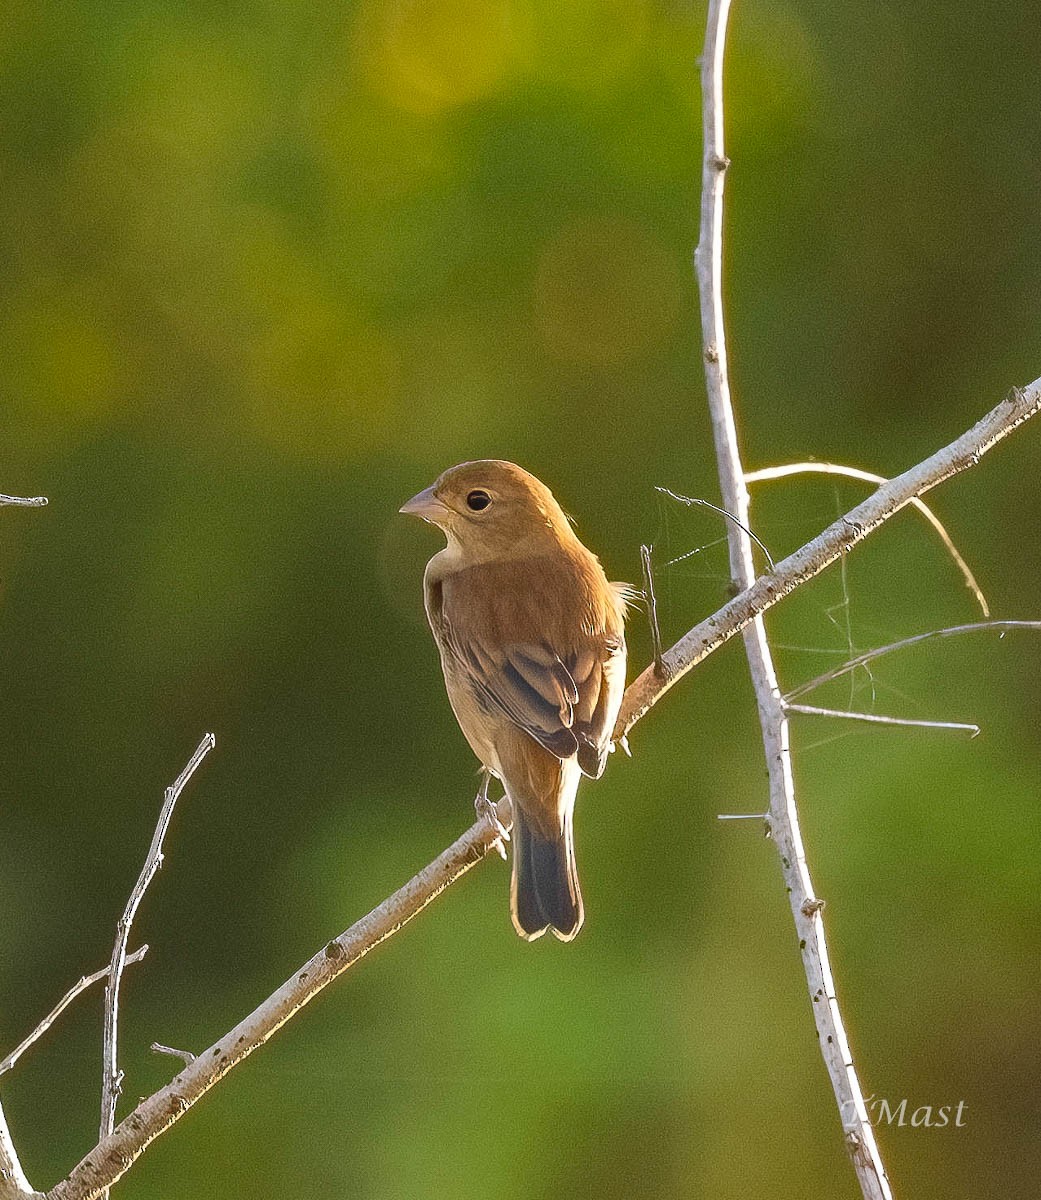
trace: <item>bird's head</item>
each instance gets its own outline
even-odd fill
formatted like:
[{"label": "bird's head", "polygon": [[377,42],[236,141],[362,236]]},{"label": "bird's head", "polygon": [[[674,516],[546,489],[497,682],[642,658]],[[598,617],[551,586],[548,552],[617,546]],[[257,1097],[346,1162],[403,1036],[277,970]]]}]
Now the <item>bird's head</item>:
[{"label": "bird's head", "polygon": [[523,556],[538,552],[541,547],[570,543],[573,537],[567,518],[548,488],[532,475],[515,464],[500,460],[478,460],[459,464],[445,471],[432,486],[419,493],[402,506],[400,511],[437,525],[446,535],[450,549],[456,548],[477,559]]}]

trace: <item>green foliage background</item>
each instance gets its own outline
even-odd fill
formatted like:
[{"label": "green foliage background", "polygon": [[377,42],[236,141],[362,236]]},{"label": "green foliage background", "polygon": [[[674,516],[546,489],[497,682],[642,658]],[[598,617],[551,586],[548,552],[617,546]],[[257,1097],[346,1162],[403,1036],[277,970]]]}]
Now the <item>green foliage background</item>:
[{"label": "green foliage background", "polygon": [[[0,20],[0,491],[50,496],[48,510],[0,512],[0,1045],[13,1046],[78,975],[102,965],[149,839],[162,794],[206,728],[219,745],[177,810],[163,869],[134,930],[153,950],[126,978],[122,1056],[127,1104],[164,1083],[175,1068],[149,1042],[203,1049],[338,932],[431,858],[472,819],[473,760],[451,717],[420,605],[420,576],[436,535],[395,515],[398,504],[458,459],[491,455],[517,459],[550,483],[614,577],[638,580],[638,543],[656,543],[665,634],[677,635],[726,597],[726,560],[717,518],[661,502],[654,484],[716,499],[690,266],[698,209],[700,7],[621,0],[372,0],[366,3],[3,0]],[[633,753],[582,794],[577,825],[589,920],[574,946],[520,944],[507,921],[507,870],[488,862],[314,1004],[147,1152],[116,1192],[130,1200],[208,1196],[405,1198],[854,1197],[772,847],[756,823],[718,823],[716,814],[764,807],[764,770],[743,658],[736,644],[710,660],[634,732]],[[729,59],[728,299],[735,387],[751,466],[818,455],[892,474],[938,448],[1041,366],[1041,141],[1038,112],[1041,25],[1033,4],[804,2],[737,5]],[[821,703],[981,723],[981,738],[798,721],[794,755],[808,842],[850,1030],[868,1091],[911,1106],[966,1103],[964,1129],[879,1129],[898,1195],[1032,1197],[1039,1171],[1039,642],[1027,634],[931,643],[815,698]],[[785,682],[804,680],[862,648],[974,617],[971,601],[929,530],[907,513],[771,618]],[[1041,429],[1030,427],[934,498],[1001,616],[1039,616]],[[29,1177],[49,1187],[92,1145],[99,1097],[100,994],[92,994],[1,1085]],[[766,486],[754,505],[757,532],[778,556],[814,533],[863,490],[815,479]],[[648,637],[638,615],[630,639],[634,672],[648,660]]]}]

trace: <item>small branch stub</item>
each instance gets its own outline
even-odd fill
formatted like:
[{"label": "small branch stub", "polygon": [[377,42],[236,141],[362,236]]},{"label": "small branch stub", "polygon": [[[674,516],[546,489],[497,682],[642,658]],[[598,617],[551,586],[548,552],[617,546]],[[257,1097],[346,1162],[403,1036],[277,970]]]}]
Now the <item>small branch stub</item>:
[{"label": "small branch stub", "polygon": [[157,1042],[153,1042],[150,1047],[151,1051],[155,1053],[180,1058],[187,1066],[194,1062],[197,1056],[192,1052],[169,1047]]},{"label": "small branch stub", "polygon": [[37,508],[47,506],[49,502],[47,497],[43,496],[31,497],[21,497],[10,495],[0,494],[0,506],[11,506],[32,507]]}]

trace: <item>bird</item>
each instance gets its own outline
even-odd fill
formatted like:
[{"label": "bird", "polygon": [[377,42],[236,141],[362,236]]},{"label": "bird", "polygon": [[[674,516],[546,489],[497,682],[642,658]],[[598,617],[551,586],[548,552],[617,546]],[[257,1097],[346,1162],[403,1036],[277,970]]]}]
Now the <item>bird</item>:
[{"label": "bird", "polygon": [[486,459],[454,465],[401,507],[400,512],[420,518],[442,530],[448,544],[430,559],[424,573],[424,607],[439,652],[449,701],[463,734],[482,766],[482,783],[475,803],[478,813],[496,819],[487,793],[491,776],[499,779],[511,803],[513,816],[510,903],[512,922],[519,936],[531,942],[549,930],[561,941],[572,941],[584,922],[584,908],[575,859],[573,817],[579,779],[603,774],[625,686],[626,652],[624,629],[627,602],[636,593],[626,584],[609,582],[597,557],[582,544],[550,489],[523,468],[504,460]]}]

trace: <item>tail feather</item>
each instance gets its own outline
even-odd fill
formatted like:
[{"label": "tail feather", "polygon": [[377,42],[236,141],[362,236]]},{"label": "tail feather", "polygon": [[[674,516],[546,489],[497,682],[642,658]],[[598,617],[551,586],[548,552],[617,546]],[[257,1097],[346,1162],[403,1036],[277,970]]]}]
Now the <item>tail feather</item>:
[{"label": "tail feather", "polygon": [[571,941],[582,926],[584,914],[575,861],[571,813],[566,814],[562,833],[547,838],[525,819],[523,812],[515,805],[512,839],[513,863],[511,890],[511,913],[516,931],[527,940],[534,940],[550,929],[559,940]]}]

